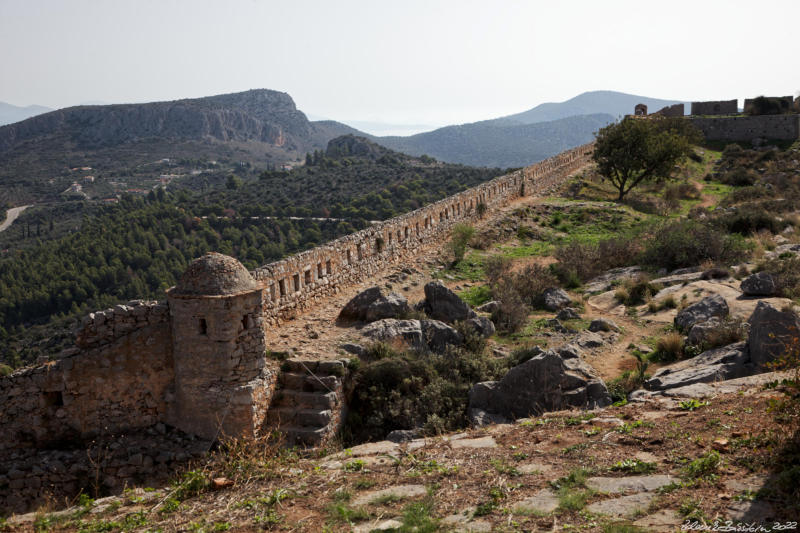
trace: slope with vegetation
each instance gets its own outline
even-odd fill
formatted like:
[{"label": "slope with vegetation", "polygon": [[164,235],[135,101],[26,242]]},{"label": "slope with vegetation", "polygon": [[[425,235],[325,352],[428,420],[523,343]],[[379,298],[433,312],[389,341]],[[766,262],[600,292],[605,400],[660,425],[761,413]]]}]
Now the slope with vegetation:
[{"label": "slope with vegetation", "polygon": [[[234,256],[250,269],[365,227],[371,221],[393,217],[500,175],[500,169],[478,169],[399,154],[357,137],[346,136],[331,142],[326,152],[318,151],[308,156],[309,164],[290,171],[246,172],[220,179],[197,193],[193,184],[180,181],[142,196],[125,195],[118,204],[98,205],[77,199],[49,209],[31,208],[0,238],[0,342],[3,363],[14,366],[33,361],[37,356],[56,353],[70,338],[53,332],[84,313],[136,298],[162,299],[165,289],[172,286],[191,260],[211,250]],[[53,328],[44,326],[54,319]]]}]

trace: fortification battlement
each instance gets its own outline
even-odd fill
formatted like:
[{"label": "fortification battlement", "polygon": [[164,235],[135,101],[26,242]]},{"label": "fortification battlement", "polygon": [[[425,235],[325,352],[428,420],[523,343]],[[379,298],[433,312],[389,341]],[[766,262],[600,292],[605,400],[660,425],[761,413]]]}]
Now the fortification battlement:
[{"label": "fortification battlement", "polygon": [[280,370],[277,362],[267,358],[267,331],[328,295],[359,283],[392,264],[414,256],[420,246],[445,243],[454,224],[477,218],[483,209],[493,209],[518,196],[532,192],[545,193],[590,159],[593,144],[587,144],[482,184],[419,209],[249,272],[236,259],[212,252],[192,262],[176,286],[167,291],[167,302],[133,301],[87,315],[76,333],[76,346],[67,357],[36,367],[20,370],[0,380],[0,423],[4,430],[0,440],[0,451],[43,446],[65,439],[80,441],[108,431],[119,433],[162,422],[203,438],[214,439],[223,434],[240,437],[257,436],[263,427]]}]

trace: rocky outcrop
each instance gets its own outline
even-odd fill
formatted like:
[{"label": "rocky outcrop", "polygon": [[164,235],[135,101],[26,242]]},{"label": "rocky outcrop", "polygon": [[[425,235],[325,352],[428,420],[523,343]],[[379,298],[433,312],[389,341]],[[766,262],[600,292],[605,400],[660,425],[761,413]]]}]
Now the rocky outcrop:
[{"label": "rocky outcrop", "polygon": [[750,332],[748,340],[748,346],[752,363],[762,371],[766,369],[768,364],[785,355],[791,350],[797,351],[800,344],[800,320],[795,313],[788,311],[779,311],[767,302],[760,301],[748,321],[750,325]]},{"label": "rocky outcrop", "polygon": [[588,328],[589,331],[594,332],[609,332],[611,331],[618,332],[619,328],[616,323],[612,320],[604,318],[599,318],[592,320]]},{"label": "rocky outcrop", "polygon": [[563,289],[557,288],[548,288],[543,293],[543,300],[545,309],[552,311],[557,311],[567,306],[572,302],[569,296]]},{"label": "rocky outcrop", "polygon": [[433,281],[428,283],[424,286],[425,300],[423,304],[423,308],[427,315],[434,319],[450,323],[466,320],[476,316],[474,311],[461,298],[439,281]]},{"label": "rocky outcrop", "polygon": [[719,295],[715,294],[704,298],[680,311],[676,316],[674,322],[676,327],[682,331],[689,331],[694,324],[707,321],[714,317],[723,318],[729,314],[729,308],[724,298]]},{"label": "rocky outcrop", "polygon": [[494,323],[487,317],[483,316],[478,316],[465,321],[466,325],[472,328],[480,335],[485,338],[490,337],[495,334],[496,330]]},{"label": "rocky outcrop", "polygon": [[706,321],[694,324],[689,331],[687,337],[687,343],[695,346],[699,346],[706,342],[710,336],[716,330],[721,327],[722,323],[718,318],[714,317]]},{"label": "rocky outcrop", "polygon": [[420,324],[424,340],[429,350],[438,353],[444,353],[448,345],[455,346],[461,345],[464,341],[463,336],[450,326],[438,320],[421,320]]},{"label": "rocky outcrop", "polygon": [[746,376],[754,372],[751,363],[747,343],[741,342],[734,344],[710,350],[690,359],[660,370],[650,379],[645,384],[646,388],[653,390],[664,390],[699,383],[704,383],[727,380]]},{"label": "rocky outcrop", "polygon": [[64,138],[84,149],[96,149],[146,139],[158,138],[183,140],[252,141],[278,146],[291,144],[297,147],[310,147],[313,128],[303,113],[297,110],[289,94],[262,89],[238,93],[165,102],[95,106],[79,106],[62,109],[34,117],[18,123],[0,127],[0,153],[8,150],[25,141],[52,136]]},{"label": "rocky outcrop", "polygon": [[565,320],[569,320],[580,319],[580,316],[575,308],[567,307],[562,309],[558,313],[555,318],[562,321]]},{"label": "rocky outcrop", "polygon": [[548,350],[511,369],[500,381],[478,383],[471,389],[469,399],[470,418],[475,422],[484,419],[496,419],[497,415],[509,419],[538,415],[544,412],[572,407],[591,408],[606,406],[612,402],[606,387],[594,370],[579,358],[571,357],[566,359],[554,351]]},{"label": "rocky outcrop", "polygon": [[463,336],[450,326],[440,321],[434,320],[409,320],[383,319],[365,326],[360,332],[371,340],[391,343],[396,342],[403,343],[413,350],[421,352],[432,351],[438,353],[443,353],[449,345],[458,346],[463,343]]},{"label": "rocky outcrop", "polygon": [[742,293],[748,296],[770,296],[775,294],[777,289],[773,278],[768,272],[759,272],[749,276],[741,281],[740,288]]},{"label": "rocky outcrop", "polygon": [[355,296],[344,306],[339,315],[339,319],[371,322],[388,318],[396,318],[404,315],[410,311],[406,298],[401,295],[394,293],[384,295],[379,287],[373,286]]}]

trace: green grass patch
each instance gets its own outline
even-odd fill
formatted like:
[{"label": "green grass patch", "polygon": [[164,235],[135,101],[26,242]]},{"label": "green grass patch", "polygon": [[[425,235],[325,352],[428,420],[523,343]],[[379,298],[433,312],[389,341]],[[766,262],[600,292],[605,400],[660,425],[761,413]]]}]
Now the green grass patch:
[{"label": "green grass patch", "polygon": [[434,277],[439,278],[445,278],[450,277],[457,280],[484,281],[485,277],[484,267],[485,254],[471,249],[462,260],[450,268],[438,271],[434,273]]},{"label": "green grass patch", "polygon": [[460,292],[459,296],[473,308],[481,305],[491,300],[491,288],[487,285],[480,285],[471,287]]}]

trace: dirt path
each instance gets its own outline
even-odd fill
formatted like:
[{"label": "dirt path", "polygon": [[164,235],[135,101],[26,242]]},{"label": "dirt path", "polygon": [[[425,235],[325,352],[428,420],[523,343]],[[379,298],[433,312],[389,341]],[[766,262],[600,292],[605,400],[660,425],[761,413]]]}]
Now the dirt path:
[{"label": "dirt path", "polygon": [[6,219],[0,225],[0,232],[5,230],[12,225],[15,220],[19,217],[24,210],[32,206],[30,205],[21,206],[9,209],[6,214]]}]

